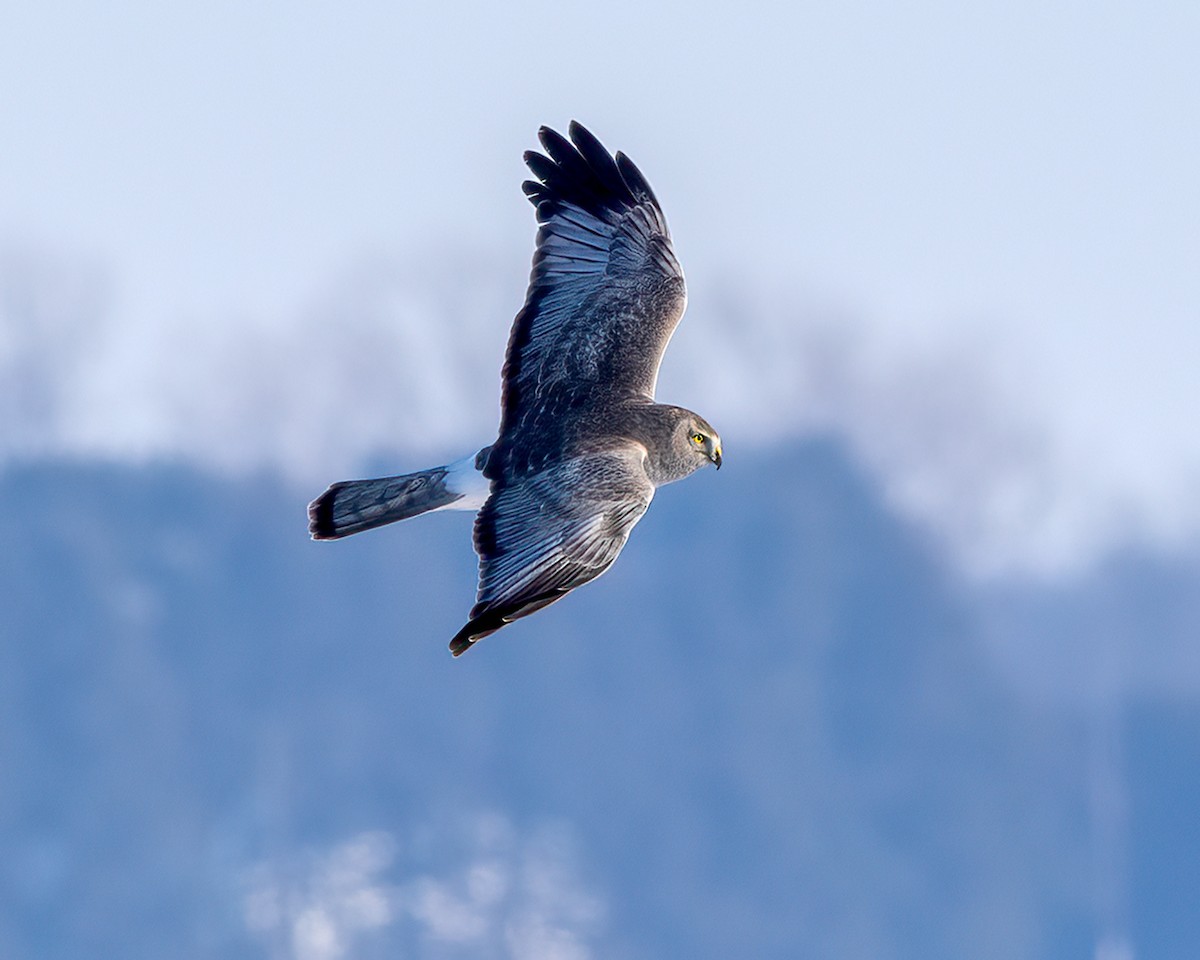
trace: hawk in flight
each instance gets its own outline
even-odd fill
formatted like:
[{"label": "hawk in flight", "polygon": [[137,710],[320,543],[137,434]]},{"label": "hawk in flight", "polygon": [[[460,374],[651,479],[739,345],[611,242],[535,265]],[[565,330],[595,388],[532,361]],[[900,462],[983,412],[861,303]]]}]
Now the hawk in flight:
[{"label": "hawk in flight", "polygon": [[505,625],[549,605],[610,568],[659,486],[686,477],[705,464],[722,465],[721,439],[705,419],[687,409],[654,402],[657,374],[666,346],[686,307],[685,285],[661,207],[644,176],[624,154],[611,155],[587,129],[572,122],[568,139],[544,126],[538,134],[545,153],[527,152],[524,159],[536,179],[522,184],[540,223],[527,297],[513,324],[502,374],[502,414],[496,442],[456,463],[401,476],[336,482],[308,506],[312,539],[335,539],[444,507],[476,510],[474,545],[479,558],[478,595],[468,621],[449,644],[455,657]]}]

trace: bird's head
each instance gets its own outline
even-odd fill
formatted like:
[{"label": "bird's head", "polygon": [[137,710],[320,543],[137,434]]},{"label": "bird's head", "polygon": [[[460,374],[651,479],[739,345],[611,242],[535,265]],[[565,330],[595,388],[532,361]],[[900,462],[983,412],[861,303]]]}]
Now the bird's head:
[{"label": "bird's head", "polygon": [[683,425],[687,431],[686,444],[692,455],[701,457],[706,461],[714,464],[719,470],[722,462],[722,450],[720,437],[708,422],[694,413]]}]

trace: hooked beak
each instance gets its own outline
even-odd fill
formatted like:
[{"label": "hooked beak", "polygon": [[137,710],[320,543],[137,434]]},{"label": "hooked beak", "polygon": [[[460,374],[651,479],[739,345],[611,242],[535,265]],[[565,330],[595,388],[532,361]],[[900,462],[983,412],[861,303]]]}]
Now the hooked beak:
[{"label": "hooked beak", "polygon": [[710,458],[718,470],[720,469],[722,462],[722,455],[720,447],[716,446],[712,451]]}]

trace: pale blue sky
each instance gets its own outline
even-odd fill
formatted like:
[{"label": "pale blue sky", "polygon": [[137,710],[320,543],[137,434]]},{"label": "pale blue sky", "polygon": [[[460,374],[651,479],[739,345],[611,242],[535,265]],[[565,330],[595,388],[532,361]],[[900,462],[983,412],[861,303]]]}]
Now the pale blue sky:
[{"label": "pale blue sky", "polygon": [[[1160,531],[1199,519],[1196,360],[1200,347],[1200,9],[1193,4],[875,3],[728,6],[532,3],[518,9],[487,4],[45,4],[8,10],[0,23],[0,249],[82,258],[107,275],[115,346],[102,356],[145,414],[156,402],[127,366],[187,364],[197,333],[232,351],[248,329],[280,333],[362,257],[464,256],[520,265],[502,294],[497,343],[520,299],[533,222],[518,186],[538,124],[580,119],[643,166],[665,204],[691,284],[693,317],[713,312],[703,294],[729,281],[770,291],[769,302],[833,303],[855,319],[865,369],[914,368],[959,349],[983,358],[993,412],[1039,431],[1070,473],[1063,499],[1094,498],[1110,511],[1152,514],[1144,523]],[[114,405],[112,437],[152,429]],[[759,323],[782,328],[795,320],[766,311]],[[777,328],[765,343],[792,342]]]}]

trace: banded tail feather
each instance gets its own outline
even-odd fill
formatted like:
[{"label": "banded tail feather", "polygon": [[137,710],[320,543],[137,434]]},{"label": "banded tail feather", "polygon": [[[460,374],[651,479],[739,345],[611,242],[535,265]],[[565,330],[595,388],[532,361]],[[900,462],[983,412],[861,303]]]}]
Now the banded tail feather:
[{"label": "banded tail feather", "polygon": [[309,533],[314,540],[333,540],[440,509],[478,510],[488,496],[488,485],[477,465],[487,457],[473,455],[455,463],[404,475],[371,479],[343,481],[333,484],[308,506]]}]

